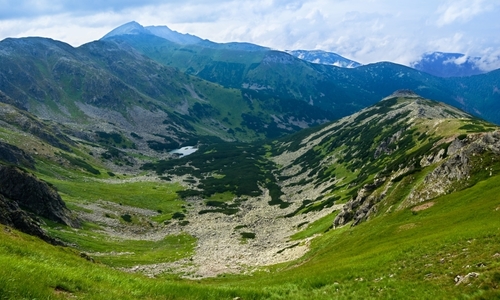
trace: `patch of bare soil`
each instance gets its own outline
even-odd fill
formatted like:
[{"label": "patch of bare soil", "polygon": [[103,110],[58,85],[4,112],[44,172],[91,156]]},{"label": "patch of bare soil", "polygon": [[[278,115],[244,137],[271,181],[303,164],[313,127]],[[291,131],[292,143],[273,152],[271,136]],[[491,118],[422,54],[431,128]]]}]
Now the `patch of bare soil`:
[{"label": "patch of bare soil", "polygon": [[431,207],[436,203],[433,202],[429,202],[425,203],[421,205],[416,206],[411,209],[411,211],[416,212],[421,211],[427,209]]}]

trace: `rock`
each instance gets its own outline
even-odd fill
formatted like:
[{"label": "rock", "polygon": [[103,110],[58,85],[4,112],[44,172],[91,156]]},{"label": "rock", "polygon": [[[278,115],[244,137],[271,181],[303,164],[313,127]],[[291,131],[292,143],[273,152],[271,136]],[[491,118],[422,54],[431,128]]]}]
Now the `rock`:
[{"label": "rock", "polygon": [[458,152],[458,151],[464,147],[465,143],[461,140],[457,138],[452,141],[452,142],[448,147],[447,151],[447,155],[450,156]]},{"label": "rock", "polygon": [[21,149],[17,147],[0,141],[0,160],[10,164],[27,167],[27,168],[34,169],[35,167],[35,163],[34,159]]},{"label": "rock", "polygon": [[23,232],[31,235],[36,236],[49,243],[57,245],[62,245],[62,242],[49,236],[42,230],[37,222],[27,213],[21,209],[17,203],[6,198],[0,194],[0,223],[17,229]]},{"label": "rock", "polygon": [[81,257],[88,261],[93,262],[94,262],[94,259],[87,254],[83,252],[81,252],[80,254],[80,258]]},{"label": "rock", "polygon": [[28,110],[27,103],[22,103],[24,102],[14,100],[1,91],[0,92],[0,101],[1,103],[5,103],[16,107],[19,109],[24,110]]},{"label": "rock", "polygon": [[[434,170],[425,177],[423,183],[415,188],[400,207],[400,209],[446,194],[458,188],[467,186],[469,178],[474,174],[471,173],[477,166],[472,163],[478,155],[481,155],[487,151],[491,151],[496,154],[500,154],[500,150],[495,150],[500,148],[500,131],[476,135],[470,135],[466,138],[462,140],[456,138],[449,146],[447,150],[448,157],[442,159]],[[441,151],[436,156],[437,159]],[[455,183],[462,182],[458,185]]]},{"label": "rock", "polygon": [[16,203],[21,209],[30,211],[36,215],[43,217],[56,222],[65,224],[74,227],[79,227],[79,221],[72,217],[71,213],[55,190],[46,183],[39,180],[33,175],[29,173],[12,166],[0,166],[0,193],[6,198]]},{"label": "rock", "polygon": [[480,274],[475,272],[471,272],[464,276],[458,275],[454,278],[455,284],[457,286],[463,283],[468,283],[471,277],[472,278],[477,278]]},{"label": "rock", "polygon": [[0,223],[14,228],[28,234],[36,236],[50,243],[62,246],[62,242],[49,236],[40,226],[37,216],[45,217],[45,218],[74,227],[79,226],[79,221],[73,217],[56,191],[47,184],[39,180],[31,174],[12,166],[4,166],[0,165]]},{"label": "rock", "polygon": [[377,211],[375,206],[384,196],[373,196],[372,193],[385,182],[386,178],[378,178],[371,184],[367,184],[362,187],[358,192],[357,196],[349,201],[343,206],[342,211],[338,214],[333,223],[334,227],[342,226],[346,224],[351,221],[353,221],[352,227],[367,219],[369,216]]},{"label": "rock", "polygon": [[399,140],[403,134],[405,130],[401,129],[390,137],[382,141],[376,149],[374,154],[374,158],[377,158],[384,154],[388,155],[395,151],[395,148],[393,149],[390,148],[389,145],[393,144]]}]

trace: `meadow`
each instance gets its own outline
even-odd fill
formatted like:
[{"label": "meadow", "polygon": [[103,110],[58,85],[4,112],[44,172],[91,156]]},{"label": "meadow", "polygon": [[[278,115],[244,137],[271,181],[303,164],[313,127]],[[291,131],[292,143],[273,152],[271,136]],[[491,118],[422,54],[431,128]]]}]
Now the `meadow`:
[{"label": "meadow", "polygon": [[[131,274],[116,270],[108,266],[124,262],[99,261],[96,257],[94,263],[81,257],[79,251],[72,248],[49,245],[38,239],[4,227],[0,231],[0,299],[183,299],[301,299],[494,299],[500,297],[500,189],[497,183],[500,177],[494,176],[467,189],[426,202],[422,209],[406,209],[380,213],[378,217],[354,227],[347,226],[328,230],[313,240],[310,251],[298,260],[278,265],[264,267],[250,275],[224,275],[214,278],[191,281],[167,274],[152,279],[140,274]],[[305,231],[321,232],[325,227],[325,220],[305,226]],[[463,276],[473,272],[479,275],[457,286],[455,280],[457,275]],[[115,245],[103,243],[101,251],[110,251]],[[158,242],[156,248],[169,247],[166,242]],[[131,249],[140,246],[130,244]]]}]

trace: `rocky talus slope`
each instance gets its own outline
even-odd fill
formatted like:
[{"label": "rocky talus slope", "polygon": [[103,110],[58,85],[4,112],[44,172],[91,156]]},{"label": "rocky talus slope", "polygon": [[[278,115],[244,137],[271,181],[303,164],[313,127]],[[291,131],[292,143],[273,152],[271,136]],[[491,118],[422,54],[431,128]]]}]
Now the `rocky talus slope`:
[{"label": "rocky talus slope", "polygon": [[[336,227],[351,223],[355,225],[377,214],[379,210],[378,203],[383,202],[389,206],[388,202],[398,202],[395,207],[405,208],[426,200],[464,188],[477,182],[479,171],[491,176],[495,171],[492,165],[498,161],[498,132],[479,133],[479,132],[498,130],[496,126],[479,120],[451,106],[425,99],[410,91],[404,90],[397,92],[378,103],[351,116],[341,119],[307,135],[297,135],[279,144],[280,153],[272,158],[281,167],[279,171],[282,178],[281,187],[287,199],[311,199],[303,207],[302,212],[310,211],[312,207],[327,207],[333,203],[346,202],[332,225]],[[411,193],[396,197],[396,192],[401,191],[405,185],[412,187]],[[412,181],[408,178],[419,177],[425,178],[420,181]]]}]

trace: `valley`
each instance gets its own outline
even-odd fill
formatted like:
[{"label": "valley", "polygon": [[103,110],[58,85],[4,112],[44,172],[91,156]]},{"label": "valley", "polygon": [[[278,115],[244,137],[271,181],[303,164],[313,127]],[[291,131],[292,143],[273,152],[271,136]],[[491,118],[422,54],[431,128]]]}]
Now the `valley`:
[{"label": "valley", "polygon": [[0,42],[0,223],[0,299],[141,299],[493,299],[500,296],[500,134],[497,101],[498,71],[468,77],[440,78],[389,62],[348,68],[310,63],[285,53],[246,43],[217,44],[188,35],[168,35],[164,28],[143,27],[135,22],[101,39],[75,48],[61,42],[43,38],[6,39]]}]

